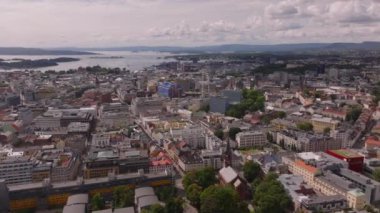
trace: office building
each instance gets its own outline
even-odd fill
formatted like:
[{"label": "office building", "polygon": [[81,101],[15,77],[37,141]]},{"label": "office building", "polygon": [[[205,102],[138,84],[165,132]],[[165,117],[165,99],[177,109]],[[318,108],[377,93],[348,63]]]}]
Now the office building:
[{"label": "office building", "polygon": [[253,131],[249,132],[241,132],[236,135],[236,140],[238,149],[239,148],[260,147],[264,146],[267,141],[267,139],[266,134],[261,131]]}]

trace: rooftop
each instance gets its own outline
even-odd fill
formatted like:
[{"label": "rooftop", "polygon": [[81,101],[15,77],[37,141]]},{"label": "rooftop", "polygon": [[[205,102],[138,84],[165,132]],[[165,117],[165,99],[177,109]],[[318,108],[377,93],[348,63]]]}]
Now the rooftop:
[{"label": "rooftop", "polygon": [[301,160],[296,160],[295,163],[295,165],[304,169],[305,170],[306,170],[311,173],[315,174],[319,171],[318,170],[317,168],[307,164],[305,162]]},{"label": "rooftop", "polygon": [[352,151],[348,149],[340,149],[338,150],[327,150],[330,152],[341,156],[346,158],[350,158],[363,157],[357,153]]}]

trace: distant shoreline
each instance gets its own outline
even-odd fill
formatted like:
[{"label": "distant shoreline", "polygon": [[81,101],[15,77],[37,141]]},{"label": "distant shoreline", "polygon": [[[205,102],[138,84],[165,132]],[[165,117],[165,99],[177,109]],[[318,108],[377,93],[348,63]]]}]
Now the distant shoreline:
[{"label": "distant shoreline", "polygon": [[59,62],[60,63],[79,61],[81,60],[77,58],[59,57],[61,58],[47,59],[40,59],[34,60],[26,59],[14,58],[16,59],[5,60],[0,58],[0,69],[6,70],[19,69],[31,69],[48,67],[57,66]]}]

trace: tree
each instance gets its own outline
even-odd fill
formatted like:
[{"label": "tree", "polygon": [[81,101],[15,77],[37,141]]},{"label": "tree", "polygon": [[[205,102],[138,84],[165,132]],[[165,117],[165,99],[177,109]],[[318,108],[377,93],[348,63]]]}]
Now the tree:
[{"label": "tree", "polygon": [[359,117],[362,112],[362,107],[358,105],[354,105],[356,106],[352,106],[350,110],[348,112],[346,118],[347,121],[350,121],[355,122]]},{"label": "tree", "polygon": [[274,139],[272,134],[269,132],[268,132],[266,136],[267,136],[267,138],[268,142],[273,143],[274,143]]},{"label": "tree", "polygon": [[165,213],[183,213],[183,205],[184,201],[179,197],[174,197],[176,198],[171,198],[166,204],[165,209]]},{"label": "tree", "polygon": [[373,101],[375,104],[376,105],[378,105],[378,103],[380,100],[380,82],[378,82],[375,86],[372,91],[372,95],[374,96]]},{"label": "tree", "polygon": [[235,140],[236,138],[237,133],[241,132],[242,130],[240,128],[236,127],[233,127],[229,129],[229,134],[228,132],[230,139]]},{"label": "tree", "polygon": [[285,213],[293,209],[293,204],[291,199],[285,190],[282,185],[277,179],[277,175],[275,174],[269,173],[259,185],[255,189],[254,194],[253,203],[255,207],[255,212],[260,213],[276,212],[277,213]]},{"label": "tree", "polygon": [[91,207],[93,211],[100,210],[104,209],[105,205],[104,199],[103,198],[100,193],[97,193],[92,197],[91,202]]},{"label": "tree", "polygon": [[323,133],[327,135],[330,134],[331,130],[331,128],[330,127],[326,127],[327,128],[324,128],[323,132],[325,132]]},{"label": "tree", "polygon": [[200,207],[200,196],[202,192],[202,188],[199,185],[195,184],[191,184],[191,185],[187,187],[185,193],[186,191],[186,196],[187,198],[193,206],[199,209]]},{"label": "tree", "polygon": [[260,177],[261,173],[262,173],[260,165],[257,163],[252,161],[248,161],[244,164],[243,169],[244,177],[245,177],[247,181],[251,183],[253,181],[259,177]]},{"label": "tree", "polygon": [[297,128],[304,131],[312,131],[313,129],[313,125],[311,123],[307,122],[302,122],[297,124]]},{"label": "tree", "polygon": [[227,109],[226,114],[228,116],[236,117],[238,118],[242,118],[245,114],[246,111],[253,112],[260,110],[264,110],[265,104],[265,98],[263,94],[263,93],[253,89],[243,89],[242,92],[243,100],[238,104],[232,105]]},{"label": "tree", "polygon": [[134,191],[132,187],[128,186],[129,187],[121,186],[117,186],[113,192],[113,202],[115,207],[117,208],[121,208],[134,205]]},{"label": "tree", "polygon": [[148,208],[142,210],[141,213],[166,213],[165,210],[165,208],[159,204],[155,204],[153,205]]},{"label": "tree", "polygon": [[208,167],[206,168],[194,171],[189,172],[184,176],[183,181],[184,188],[187,189],[190,185],[195,183],[204,189],[213,184],[217,183],[217,178],[216,180],[215,172],[213,168]]},{"label": "tree", "polygon": [[238,195],[236,191],[229,187],[225,187],[214,185],[207,188],[202,192],[200,197],[201,203],[200,213],[214,213],[216,212],[221,213],[225,213],[236,212],[238,208],[238,203],[239,199]]},{"label": "tree", "polygon": [[157,195],[159,199],[160,200],[164,202],[168,202],[171,198],[175,197],[175,196],[177,192],[176,188],[172,186],[162,186],[164,187],[160,187],[155,190]]},{"label": "tree", "polygon": [[380,181],[380,169],[378,168],[377,168],[373,171],[373,175],[372,173],[374,179],[377,181]]},{"label": "tree", "polygon": [[277,112],[277,117],[280,118],[285,118],[287,116],[286,112],[282,111],[278,111],[280,112]]},{"label": "tree", "polygon": [[222,140],[223,140],[224,136],[224,133],[222,129],[217,129],[214,133],[215,136]]}]

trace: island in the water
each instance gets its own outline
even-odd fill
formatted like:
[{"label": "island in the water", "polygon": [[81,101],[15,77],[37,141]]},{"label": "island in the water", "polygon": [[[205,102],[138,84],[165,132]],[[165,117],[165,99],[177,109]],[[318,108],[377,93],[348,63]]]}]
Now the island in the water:
[{"label": "island in the water", "polygon": [[29,69],[46,67],[59,65],[58,64],[58,63],[71,62],[75,61],[79,61],[81,59],[76,58],[60,57],[61,58],[47,59],[39,59],[35,60],[23,59],[14,59],[8,60],[0,59],[0,69],[6,70],[15,69]]}]

